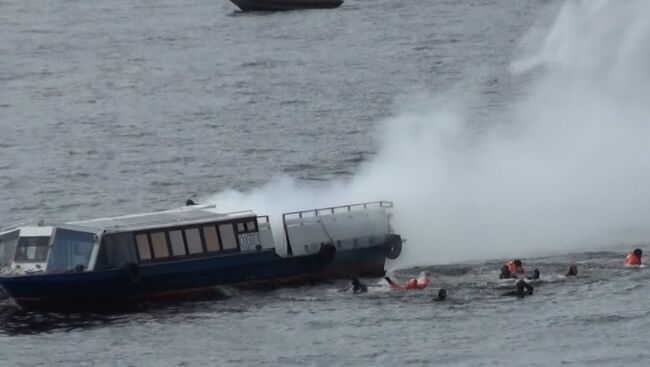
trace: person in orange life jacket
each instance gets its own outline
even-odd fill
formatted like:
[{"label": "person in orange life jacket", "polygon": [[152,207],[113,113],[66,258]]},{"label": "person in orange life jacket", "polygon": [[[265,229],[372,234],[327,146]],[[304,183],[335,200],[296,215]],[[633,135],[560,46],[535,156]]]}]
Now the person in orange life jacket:
[{"label": "person in orange life jacket", "polygon": [[642,264],[641,260],[642,254],[642,250],[637,248],[632,252],[626,255],[625,261],[625,265],[640,265]]},{"label": "person in orange life jacket", "polygon": [[411,278],[403,285],[399,284],[392,280],[388,277],[385,277],[385,279],[389,284],[390,288],[393,290],[413,290],[417,289],[418,290],[425,289],[431,283],[430,274],[427,270],[426,272],[425,270],[423,279],[419,280],[415,278]]},{"label": "person in orange life jacket", "polygon": [[515,259],[505,263],[500,269],[500,279],[516,278],[518,274],[523,274],[525,270],[524,270],[522,261],[519,259]]}]

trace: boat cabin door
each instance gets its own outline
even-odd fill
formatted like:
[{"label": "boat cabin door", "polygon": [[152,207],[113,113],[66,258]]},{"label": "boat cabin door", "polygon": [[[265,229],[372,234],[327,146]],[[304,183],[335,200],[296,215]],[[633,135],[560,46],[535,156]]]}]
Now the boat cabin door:
[{"label": "boat cabin door", "polygon": [[66,225],[55,228],[52,237],[47,264],[47,272],[74,271],[84,271],[93,270],[101,237],[103,230],[81,226]]}]

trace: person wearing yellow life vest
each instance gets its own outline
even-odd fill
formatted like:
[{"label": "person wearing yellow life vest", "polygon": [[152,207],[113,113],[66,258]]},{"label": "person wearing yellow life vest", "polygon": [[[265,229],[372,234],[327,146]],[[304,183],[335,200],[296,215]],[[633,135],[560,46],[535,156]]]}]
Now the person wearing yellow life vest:
[{"label": "person wearing yellow life vest", "polygon": [[627,254],[625,258],[625,265],[628,266],[635,266],[640,265],[642,264],[641,260],[642,256],[642,250],[637,248],[632,252]]}]

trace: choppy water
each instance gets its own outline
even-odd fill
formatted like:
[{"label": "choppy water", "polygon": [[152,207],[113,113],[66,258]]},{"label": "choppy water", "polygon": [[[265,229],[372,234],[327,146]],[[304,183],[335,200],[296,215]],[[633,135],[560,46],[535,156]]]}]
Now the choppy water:
[{"label": "choppy water", "polygon": [[[224,290],[229,298],[189,303],[145,305],[139,310],[127,313],[96,315],[25,314],[6,309],[0,319],[1,345],[6,365],[30,366],[41,365],[121,366],[268,365],[278,366],[381,365],[503,365],[510,366],[593,365],[644,365],[648,356],[646,336],[649,326],[647,269],[622,269],[620,253],[598,252],[528,260],[525,265],[541,269],[543,282],[536,285],[534,295],[521,299],[500,296],[513,288],[513,281],[497,281],[496,262],[428,267],[435,281],[431,289],[420,292],[391,292],[382,279],[364,279],[370,287],[368,294],[357,295],[339,291],[345,287],[344,282],[263,292]],[[570,263],[578,259],[579,276],[571,279],[563,276]],[[439,287],[445,287],[450,294],[446,302],[431,302]],[[422,268],[396,273],[398,277],[416,275]]]},{"label": "choppy water", "polygon": [[[499,117],[510,101],[521,97],[521,80],[514,80],[507,71],[523,35],[533,26],[552,22],[560,1],[440,1],[350,0],[336,10],[243,14],[227,1],[28,1],[4,0],[0,6],[0,224],[84,218],[166,208],[180,204],[190,195],[206,196],[226,188],[251,189],[281,174],[321,185],[350,177],[377,152],[376,127],[399,103],[422,90],[438,93],[472,80],[482,98],[469,105],[476,122],[487,126]],[[386,292],[381,279],[364,280],[372,286],[369,294],[356,296],[340,291],[344,282],[263,292],[225,290],[225,299],[180,304],[148,305],[131,312],[103,315],[63,315],[22,313],[4,305],[0,315],[0,366],[150,366],[249,365],[290,366],[382,365],[646,365],[649,323],[647,269],[623,270],[619,264],[625,249],[615,252],[586,252],[548,258],[526,259],[530,267],[539,267],[547,281],[538,286],[534,295],[521,301],[498,296],[511,285],[495,280],[499,262],[431,266],[435,288],[417,293]],[[581,276],[570,280],[560,276],[572,261],[580,263]],[[449,302],[432,304],[431,297],[442,286],[449,290]],[[419,273],[419,268],[397,272],[402,276]]]}]

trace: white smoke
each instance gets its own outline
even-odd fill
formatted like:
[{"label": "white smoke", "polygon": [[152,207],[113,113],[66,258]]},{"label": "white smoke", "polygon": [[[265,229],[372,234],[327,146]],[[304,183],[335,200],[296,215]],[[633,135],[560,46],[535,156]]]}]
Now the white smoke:
[{"label": "white smoke", "polygon": [[444,97],[426,99],[426,103],[413,103],[383,125],[385,139],[375,159],[362,166],[351,182],[316,188],[301,187],[290,179],[278,179],[249,193],[223,192],[212,198],[222,210],[254,209],[278,218],[283,211],[369,200],[387,199],[395,202],[394,228],[408,240],[401,260],[402,264],[428,264],[502,257],[521,257],[642,241],[650,239],[650,107],[650,0],[586,0],[566,2],[550,30],[537,41],[537,51],[512,63],[512,72],[535,77],[524,98],[507,106],[509,121],[491,124],[489,130],[478,133],[475,124],[462,114],[463,102],[455,103]]}]

